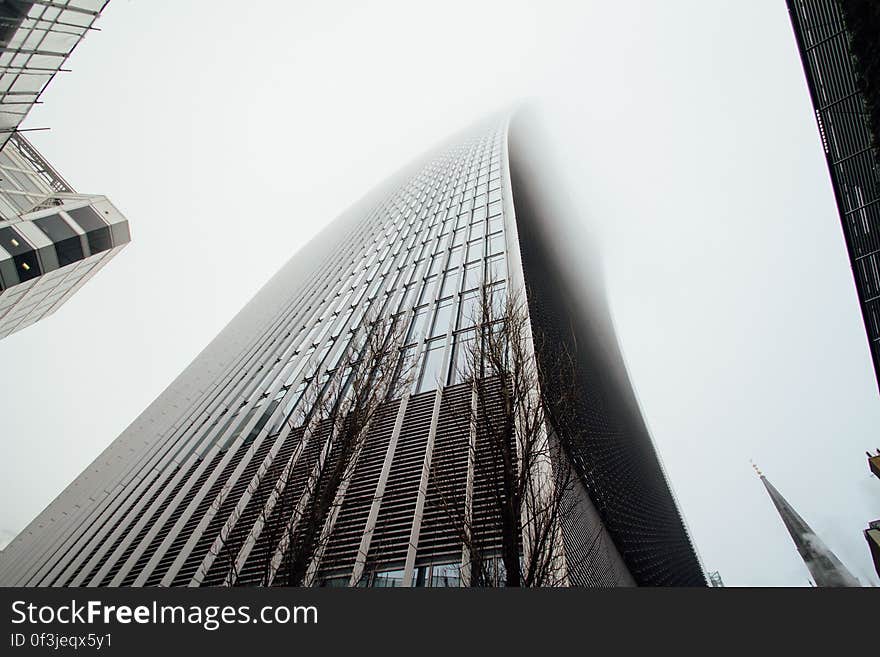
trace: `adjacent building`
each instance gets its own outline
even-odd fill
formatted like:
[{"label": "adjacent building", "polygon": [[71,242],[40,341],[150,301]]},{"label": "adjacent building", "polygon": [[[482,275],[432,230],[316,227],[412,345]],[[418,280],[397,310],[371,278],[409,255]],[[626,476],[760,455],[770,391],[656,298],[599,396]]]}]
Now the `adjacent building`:
[{"label": "adjacent building", "polygon": [[786,0],[802,61],[836,201],[876,375],[880,384],[880,148],[880,81],[877,74],[879,57],[877,34],[880,29],[880,13],[875,2],[860,0]]},{"label": "adjacent building", "polygon": [[[876,572],[880,575],[880,519],[868,522],[868,528],[864,530],[864,536],[867,541]],[[875,477],[880,478],[880,449],[875,454],[867,453],[869,470]]]},{"label": "adjacent building", "polygon": [[12,1],[0,3],[0,339],[54,312],[130,240],[128,224],[124,216],[103,196],[77,193],[19,131],[19,125],[45,88],[92,26],[107,2],[102,1],[74,0],[61,3]]},{"label": "adjacent building", "polygon": [[[472,532],[481,532],[482,565],[497,585],[505,580],[500,552],[503,531],[494,510],[500,488],[480,428],[468,422],[468,411],[487,399],[481,417],[498,417],[498,384],[490,375],[478,385],[461,379],[456,364],[477,333],[474,305],[488,289],[496,300],[521,293],[529,318],[530,356],[546,369],[564,352],[573,363],[567,391],[555,390],[558,380],[541,377],[548,396],[567,394],[580,439],[554,458],[551,471],[576,473],[555,540],[562,547],[559,584],[586,586],[668,585],[705,586],[707,582],[633,393],[605,305],[601,280],[590,272],[591,257],[577,217],[565,216],[558,182],[540,155],[540,140],[525,114],[491,120],[465,131],[409,167],[346,212],[292,258],[168,389],[9,545],[0,558],[0,582],[5,585],[104,586],[284,585],[278,574],[312,508],[332,498],[315,521],[322,537],[299,584],[335,586],[456,586],[474,584]],[[369,423],[365,439],[349,457],[350,476],[323,490],[314,482],[340,463],[337,438],[353,413],[333,424],[320,419],[319,407],[336,381],[347,381],[350,354],[363,354],[365,332],[384,319],[402,328],[398,360],[412,365],[406,388],[384,400]],[[546,432],[554,436],[554,420],[548,415]]]}]

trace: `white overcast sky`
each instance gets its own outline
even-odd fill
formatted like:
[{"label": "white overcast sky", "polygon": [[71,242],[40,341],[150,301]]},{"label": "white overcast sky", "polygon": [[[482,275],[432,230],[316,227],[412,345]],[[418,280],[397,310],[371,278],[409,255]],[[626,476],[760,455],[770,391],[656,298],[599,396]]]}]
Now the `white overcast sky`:
[{"label": "white overcast sky", "polygon": [[455,130],[524,98],[536,99],[547,108],[568,176],[564,187],[600,239],[611,307],[632,380],[703,561],[730,585],[807,585],[809,575],[748,461],[754,461],[863,583],[878,583],[861,530],[880,513],[880,483],[868,474],[864,451],[879,446],[880,405],[839,221],[784,0],[579,2],[260,2],[115,0],[69,61],[72,72],[58,75],[25,125],[52,128],[31,139],[78,191],[106,194],[131,222],[133,242],[55,315],[1,341],[3,418],[0,530],[18,532],[157,396],[279,267],[340,212],[389,175]]}]

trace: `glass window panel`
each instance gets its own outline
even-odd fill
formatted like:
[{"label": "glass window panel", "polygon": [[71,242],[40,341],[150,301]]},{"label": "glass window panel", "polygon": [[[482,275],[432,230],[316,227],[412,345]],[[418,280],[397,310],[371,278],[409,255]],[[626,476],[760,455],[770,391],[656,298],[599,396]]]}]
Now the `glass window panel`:
[{"label": "glass window panel", "polygon": [[403,584],[404,570],[394,570],[396,571],[377,572],[372,579],[372,587],[380,588],[395,587],[401,587]]},{"label": "glass window panel", "polygon": [[491,288],[492,318],[501,318],[504,316],[507,298],[507,292],[505,283],[504,284],[496,285]]},{"label": "glass window panel", "polygon": [[462,294],[458,317],[457,329],[460,330],[474,325],[475,321],[479,317],[475,316],[478,311],[478,295],[475,291],[467,294]]},{"label": "glass window panel", "polygon": [[489,220],[489,233],[496,233],[502,230],[503,226],[503,217],[499,216],[493,218]]},{"label": "glass window panel", "polygon": [[488,255],[490,256],[498,254],[503,253],[504,249],[504,238],[503,233],[498,233],[489,237],[489,246]]},{"label": "glass window panel", "polygon": [[439,386],[441,386],[444,379],[445,362],[444,353],[445,339],[439,339],[429,343],[423,359],[423,366],[418,388],[416,392],[419,393],[435,389]]},{"label": "glass window panel", "polygon": [[416,342],[424,336],[427,327],[428,313],[429,309],[428,306],[423,306],[416,309],[412,320],[407,342],[412,343]]},{"label": "glass window panel", "polygon": [[412,387],[413,376],[416,357],[418,353],[418,346],[411,346],[402,350],[395,375],[395,379],[392,388],[393,396],[398,397]]},{"label": "glass window panel", "polygon": [[445,275],[440,296],[442,298],[448,297],[456,293],[458,290],[459,273],[457,269],[456,270],[448,271]]},{"label": "glass window panel", "polygon": [[432,566],[431,583],[431,587],[460,587],[460,577],[459,566],[456,564],[436,564]]},{"label": "glass window panel", "polygon": [[482,268],[482,262],[478,262],[465,266],[464,284],[463,289],[464,291],[475,289],[480,283]]},{"label": "glass window panel", "polygon": [[465,381],[469,375],[470,363],[470,345],[473,339],[473,331],[456,334],[454,341],[452,364],[450,370],[448,378],[448,384],[451,385]]},{"label": "glass window panel", "polygon": [[434,297],[435,284],[438,279],[438,276],[432,276],[427,279],[422,290],[419,301],[419,305],[430,303]]},{"label": "glass window panel", "polygon": [[493,283],[502,281],[506,279],[506,264],[503,256],[497,256],[488,260],[486,267],[487,268],[486,277],[487,282]]},{"label": "glass window panel", "polygon": [[433,338],[440,336],[445,335],[448,329],[452,313],[453,302],[450,298],[449,300],[438,302],[430,337]]},{"label": "glass window panel", "polygon": [[456,247],[451,250],[450,257],[447,267],[447,269],[457,269],[460,265],[462,261],[463,247]]},{"label": "glass window panel", "polygon": [[470,241],[468,244],[467,258],[467,262],[472,262],[482,258],[483,254],[483,241],[481,237],[480,239]]},{"label": "glass window panel", "polygon": [[471,233],[470,237],[473,241],[473,239],[482,238],[485,234],[485,222],[481,221],[476,223],[472,224],[471,229]]},{"label": "glass window panel", "polygon": [[438,274],[441,271],[445,254],[439,254],[432,257],[430,267],[428,271],[429,276]]}]

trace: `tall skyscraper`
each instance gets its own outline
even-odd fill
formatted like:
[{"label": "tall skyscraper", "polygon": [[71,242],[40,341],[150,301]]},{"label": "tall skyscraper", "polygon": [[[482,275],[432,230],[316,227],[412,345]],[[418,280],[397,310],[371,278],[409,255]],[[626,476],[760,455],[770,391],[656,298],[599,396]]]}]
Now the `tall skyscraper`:
[{"label": "tall skyscraper", "polygon": [[127,221],[104,196],[77,193],[40,154],[18,129],[20,123],[75,47],[91,29],[106,1],[73,0],[63,3],[39,3],[14,1],[0,3],[0,339],[54,312],[130,240]]},{"label": "tall skyscraper", "polygon": [[[875,374],[880,384],[880,149],[880,82],[877,78],[876,64],[870,64],[866,57],[876,57],[876,35],[880,25],[875,3],[858,0],[786,0],[800,53],[827,163],[869,343]],[[873,103],[866,102],[866,94],[872,96]],[[867,51],[875,47],[873,55]]]},{"label": "tall skyscraper", "polygon": [[[478,381],[463,379],[460,364],[476,341],[482,293],[491,292],[491,300],[524,298],[526,356],[542,374],[521,399],[540,393],[553,400],[566,399],[569,422],[579,428],[576,439],[542,465],[548,483],[567,471],[574,474],[554,531],[545,533],[546,543],[561,547],[553,563],[559,584],[591,586],[707,584],[630,385],[597,278],[584,275],[591,258],[579,217],[564,216],[558,182],[541,159],[536,135],[521,114],[515,120],[494,119],[460,134],[355,205],[292,258],[162,395],[9,545],[0,558],[0,583],[24,585],[238,585],[298,583],[333,586],[451,586],[508,582],[511,561],[506,550],[512,544],[525,563],[537,552],[535,534],[503,522],[498,509],[514,497],[502,484],[486,426],[505,415],[505,393],[496,368]],[[356,363],[367,360],[369,339],[383,322],[400,329],[393,353],[394,377],[411,372],[399,394],[383,395],[375,413],[361,423],[356,400],[387,383],[388,370],[354,390]],[[542,420],[543,435],[557,440],[563,431],[554,407]],[[340,437],[356,424],[366,437],[345,455]],[[310,549],[297,576],[282,577],[283,566]],[[517,436],[517,449],[504,452],[513,461],[525,461],[527,449]],[[552,370],[560,362],[570,362],[571,378],[554,378]],[[513,436],[530,420],[518,414],[508,428]],[[332,480],[321,477],[338,469],[350,475]],[[331,415],[338,404],[350,404],[340,417]]]},{"label": "tall skyscraper", "polygon": [[755,468],[794,543],[799,553],[811,574],[817,587],[861,587],[860,583],[850,572],[760,471]]}]

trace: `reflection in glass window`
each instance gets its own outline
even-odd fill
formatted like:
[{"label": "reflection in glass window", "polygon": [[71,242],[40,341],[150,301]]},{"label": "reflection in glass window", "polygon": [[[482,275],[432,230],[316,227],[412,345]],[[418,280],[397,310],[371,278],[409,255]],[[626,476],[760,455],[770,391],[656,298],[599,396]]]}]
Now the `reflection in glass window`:
[{"label": "reflection in glass window", "polygon": [[506,279],[506,264],[503,256],[497,256],[488,260],[486,267],[486,279],[487,283],[493,283],[502,281]]},{"label": "reflection in glass window", "polygon": [[[411,346],[402,350],[398,367],[395,377],[395,381],[392,389],[396,390],[400,393],[404,393],[404,388],[409,386],[412,380],[416,356],[418,352],[416,346]],[[407,386],[402,385],[407,382]]]},{"label": "reflection in glass window", "polygon": [[446,272],[440,294],[440,298],[444,298],[454,295],[458,290],[458,286],[459,274],[458,270],[454,270]]},{"label": "reflection in glass window", "polygon": [[33,223],[54,242],[56,254],[61,267],[83,259],[84,256],[79,236],[58,214],[35,219]]},{"label": "reflection in glass window", "polygon": [[484,221],[480,221],[472,224],[471,229],[470,239],[481,238],[485,236],[485,230],[486,226]]},{"label": "reflection in glass window", "polygon": [[406,286],[404,296],[400,308],[402,310],[406,310],[412,307],[415,302],[415,296],[418,289],[418,282],[414,282]]},{"label": "reflection in glass window", "polygon": [[419,393],[435,389],[443,384],[444,377],[445,363],[444,354],[445,340],[441,338],[433,341],[429,342],[423,360],[423,365],[421,374],[416,392]]},{"label": "reflection in glass window", "polygon": [[413,569],[412,587],[427,587],[430,568],[430,566],[420,566]]},{"label": "reflection in glass window", "polygon": [[481,281],[482,270],[483,268],[482,262],[478,262],[465,266],[464,281],[463,290],[467,291],[477,288]]},{"label": "reflection in glass window", "polygon": [[105,223],[97,212],[91,206],[83,206],[85,207],[70,209],[65,212],[87,233],[87,239],[90,251],[93,254],[107,250],[112,248],[111,232],[109,226]]},{"label": "reflection in glass window", "polygon": [[445,335],[448,329],[452,313],[453,302],[451,298],[437,303],[437,308],[430,336],[432,338]]},{"label": "reflection in glass window", "polygon": [[452,249],[447,267],[447,269],[454,269],[459,267],[462,261],[463,247],[457,247]]},{"label": "reflection in glass window", "polygon": [[403,583],[404,570],[395,570],[393,571],[388,571],[375,573],[372,579],[371,586],[376,588],[401,587]]},{"label": "reflection in glass window", "polygon": [[482,238],[470,241],[468,244],[467,262],[471,262],[482,258],[483,254],[483,241]]},{"label": "reflection in glass window", "polygon": [[490,297],[492,309],[492,318],[503,318],[507,299],[507,294],[506,285],[502,283],[494,286],[491,288]]},{"label": "reflection in glass window", "polygon": [[325,587],[348,587],[349,583],[349,577],[332,577],[321,580],[320,586]]},{"label": "reflection in glass window", "polygon": [[431,581],[431,587],[456,587],[460,586],[460,572],[458,564],[435,564],[432,566]]},{"label": "reflection in glass window", "polygon": [[434,298],[434,294],[435,284],[439,277],[435,275],[428,278],[425,282],[419,300],[419,305],[423,305],[431,302]]},{"label": "reflection in glass window", "polygon": [[456,334],[454,341],[452,364],[450,370],[448,378],[448,385],[453,385],[464,381],[469,372],[470,346],[474,336],[473,330]]},{"label": "reflection in glass window", "polygon": [[427,275],[430,276],[438,274],[441,271],[443,262],[444,254],[440,254],[432,257],[430,267]]},{"label": "reflection in glass window", "polygon": [[504,242],[504,238],[503,233],[498,233],[491,236],[489,240],[489,248],[488,255],[490,256],[502,253],[505,247]]},{"label": "reflection in glass window", "polygon": [[457,330],[473,326],[479,318],[477,316],[479,303],[478,302],[479,298],[477,292],[472,292],[461,295],[461,301],[459,311],[457,326]]},{"label": "reflection in glass window", "polygon": [[414,343],[424,337],[427,328],[428,312],[428,306],[423,306],[416,309],[412,319],[410,331],[408,335],[407,343]]}]

